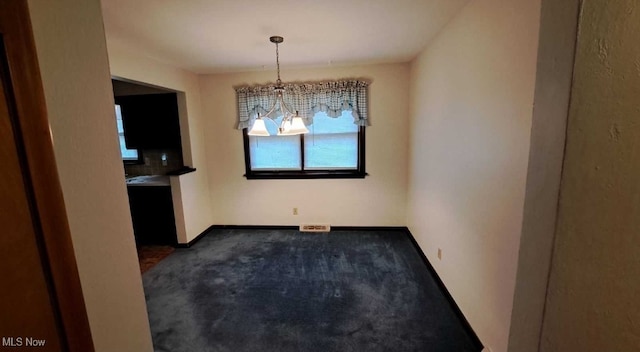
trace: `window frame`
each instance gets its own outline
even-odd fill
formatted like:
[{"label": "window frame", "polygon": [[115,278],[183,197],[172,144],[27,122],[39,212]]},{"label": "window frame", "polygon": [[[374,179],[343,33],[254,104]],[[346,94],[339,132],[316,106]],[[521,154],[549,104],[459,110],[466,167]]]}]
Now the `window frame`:
[{"label": "window frame", "polygon": [[250,141],[248,133],[248,128],[243,129],[244,158],[245,160],[245,173],[243,176],[250,180],[253,179],[351,179],[364,178],[369,175],[365,172],[366,150],[365,126],[359,126],[358,133],[358,152],[357,168],[352,170],[335,169],[333,170],[304,170],[304,157],[305,147],[304,134],[300,134],[301,166],[302,170],[263,170],[257,171],[251,170],[250,147]]},{"label": "window frame", "polygon": [[124,159],[121,155],[121,159],[124,165],[140,165],[144,164],[144,159],[142,151],[138,149],[137,151],[138,155],[138,158],[136,159]]},{"label": "window frame", "polygon": [[[144,159],[143,154],[141,149],[135,148],[131,149],[127,148],[129,150],[135,150],[137,154],[137,159],[125,159],[120,149],[120,157],[124,165],[139,165],[144,164]],[[118,119],[117,112],[117,107],[122,107],[117,102],[114,104],[116,108],[114,112],[116,119],[116,124]],[[120,139],[120,136],[124,137],[124,130],[121,134],[118,129],[118,143],[120,148],[121,148]],[[121,112],[120,114],[120,121],[124,121]],[[126,147],[126,141],[125,143],[125,149]]]}]

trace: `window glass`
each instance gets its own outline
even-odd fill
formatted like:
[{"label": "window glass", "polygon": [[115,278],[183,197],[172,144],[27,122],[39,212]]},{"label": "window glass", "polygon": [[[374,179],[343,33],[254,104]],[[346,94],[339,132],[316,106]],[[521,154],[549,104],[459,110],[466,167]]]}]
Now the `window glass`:
[{"label": "window glass", "polygon": [[116,104],[115,108],[117,127],[118,134],[121,154],[123,160],[138,160],[139,158],[138,151],[135,149],[127,149],[125,141],[123,124],[120,106]]},{"label": "window glass", "polygon": [[299,136],[250,136],[251,166],[252,170],[300,170],[301,158]]},{"label": "window glass", "polygon": [[361,178],[366,176],[364,165],[364,147],[364,129],[354,123],[351,111],[344,111],[341,115],[335,118],[329,117],[324,113],[317,113],[313,119],[313,124],[308,126],[309,133],[301,135],[285,136],[277,136],[278,127],[282,120],[282,116],[272,121],[265,118],[265,124],[270,136],[249,136],[246,129],[244,135],[246,146],[244,156],[248,158],[246,178]]},{"label": "window glass", "polygon": [[318,113],[314,116],[313,123],[310,127],[310,133],[306,134],[304,139],[305,161],[305,169],[310,170],[343,169],[357,169],[358,159],[358,135],[359,127],[353,123],[353,118],[350,111],[344,111],[341,116],[334,118],[329,117],[324,113]]},{"label": "window glass", "polygon": [[265,124],[270,136],[249,136],[249,140],[251,160],[251,170],[301,170],[300,137],[296,135],[292,136],[277,136],[278,127],[282,120],[282,115],[275,120],[275,124],[265,118]]}]

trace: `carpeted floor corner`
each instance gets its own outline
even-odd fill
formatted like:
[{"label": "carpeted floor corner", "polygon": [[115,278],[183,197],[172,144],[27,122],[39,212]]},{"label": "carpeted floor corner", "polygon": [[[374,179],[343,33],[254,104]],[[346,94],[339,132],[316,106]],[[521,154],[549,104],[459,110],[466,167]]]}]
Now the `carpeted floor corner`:
[{"label": "carpeted floor corner", "polygon": [[301,233],[293,230],[261,230],[215,229],[189,249],[178,249],[143,275],[143,280],[154,346],[156,352],[259,351],[429,351],[437,352],[480,351],[474,336],[465,328],[426,267],[407,234],[401,231],[334,231],[328,234]]}]

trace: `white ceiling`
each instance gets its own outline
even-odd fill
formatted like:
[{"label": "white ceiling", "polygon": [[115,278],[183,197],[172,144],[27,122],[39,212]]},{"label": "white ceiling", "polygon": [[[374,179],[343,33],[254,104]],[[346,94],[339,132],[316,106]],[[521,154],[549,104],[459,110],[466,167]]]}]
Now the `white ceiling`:
[{"label": "white ceiling", "polygon": [[284,43],[280,45],[280,61],[282,68],[409,61],[417,55],[431,39],[469,0],[200,0],[102,0],[103,13],[108,41],[171,65],[183,68],[196,73],[208,73],[255,70],[275,67],[275,46],[267,39],[273,35],[284,36]]}]

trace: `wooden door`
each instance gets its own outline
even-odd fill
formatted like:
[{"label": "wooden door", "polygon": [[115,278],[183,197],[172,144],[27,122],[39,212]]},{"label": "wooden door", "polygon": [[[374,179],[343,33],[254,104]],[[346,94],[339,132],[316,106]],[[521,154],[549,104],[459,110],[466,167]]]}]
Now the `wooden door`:
[{"label": "wooden door", "polygon": [[75,351],[94,351],[76,265],[60,186],[55,163],[27,5],[24,0],[1,0],[0,6],[0,240],[0,350]]}]

